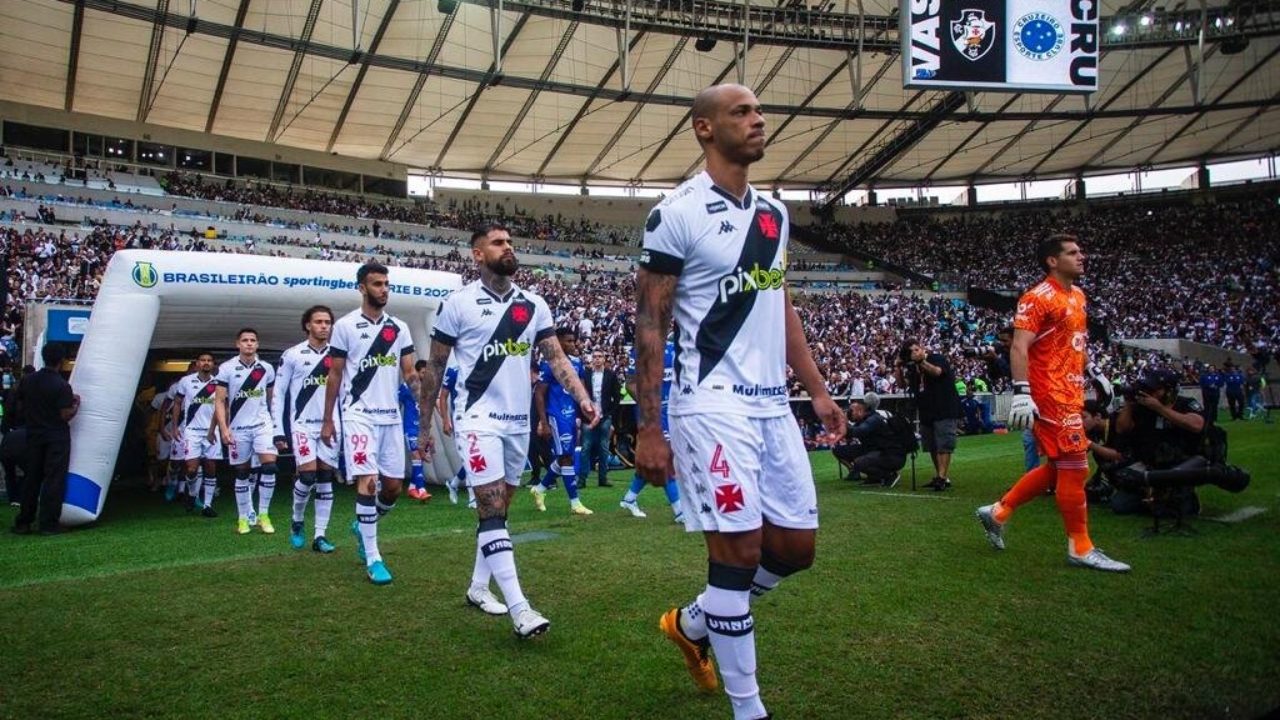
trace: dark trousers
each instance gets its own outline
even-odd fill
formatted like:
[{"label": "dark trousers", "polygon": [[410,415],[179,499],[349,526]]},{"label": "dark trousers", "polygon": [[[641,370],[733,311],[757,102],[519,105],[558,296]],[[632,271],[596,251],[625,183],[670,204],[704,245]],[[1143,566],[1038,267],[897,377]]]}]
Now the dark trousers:
[{"label": "dark trousers", "polygon": [[1244,406],[1245,405],[1243,393],[1235,393],[1227,392],[1227,399],[1232,420],[1238,420],[1243,418]]},{"label": "dark trousers", "polygon": [[42,529],[53,528],[58,525],[64,499],[66,475],[69,467],[70,438],[29,438],[26,455],[26,472],[23,485],[23,496],[21,510],[14,525],[30,525],[37,517],[37,507],[39,510],[39,522]]},{"label": "dark trousers", "polygon": [[17,463],[10,461],[5,461],[0,465],[3,469],[7,496],[9,502],[16,502],[21,503],[22,499],[22,484],[17,475]]},{"label": "dark trousers", "polygon": [[528,458],[531,468],[531,484],[536,484],[541,478],[544,470],[549,467],[551,450],[549,441],[538,436],[537,432],[531,432]]},{"label": "dark trousers", "polygon": [[583,433],[583,440],[582,461],[584,465],[579,475],[583,482],[588,477],[593,463],[598,463],[597,479],[599,484],[605,484],[609,461],[609,440],[611,435],[612,421],[605,418],[595,429],[585,429]]},{"label": "dark trousers", "polygon": [[896,453],[888,453],[878,450],[863,451],[860,447],[853,445],[840,445],[833,449],[833,453],[838,460],[848,464],[853,475],[865,475],[868,480],[883,482],[905,466],[906,459],[904,455]]},{"label": "dark trousers", "polygon": [[1205,412],[1205,418],[1208,422],[1213,423],[1217,421],[1218,412],[1220,401],[1220,391],[1216,389],[1212,390],[1206,390],[1202,389],[1203,399],[1203,404]]}]

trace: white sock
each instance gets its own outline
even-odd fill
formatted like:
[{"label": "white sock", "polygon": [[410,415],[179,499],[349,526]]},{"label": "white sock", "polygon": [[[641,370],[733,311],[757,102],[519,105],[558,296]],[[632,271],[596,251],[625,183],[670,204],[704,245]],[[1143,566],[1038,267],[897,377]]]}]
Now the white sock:
[{"label": "white sock", "polygon": [[705,639],[708,634],[703,610],[701,605],[704,594],[700,594],[688,605],[682,608],[678,615],[680,628],[687,638],[696,642]]},{"label": "white sock", "polygon": [[305,518],[305,510],[316,481],[316,471],[302,471],[297,474],[293,490],[292,522],[303,522]]},{"label": "white sock", "polygon": [[356,512],[359,530],[364,548],[367,566],[381,560],[377,542],[377,528],[378,512],[374,496],[358,494],[356,502]]},{"label": "white sock", "polygon": [[528,607],[528,603],[521,589],[517,574],[514,558],[513,548],[504,518],[490,518],[480,522],[481,529],[477,534],[477,545],[501,591],[505,602],[513,618],[521,611]]},{"label": "white sock", "polygon": [[753,619],[750,610],[750,594],[748,590],[727,589],[708,584],[700,601],[705,612],[709,639],[717,660],[725,691],[733,708],[735,720],[754,720],[765,717],[767,713],[760,698],[756,674],[756,656]]},{"label": "white sock", "polygon": [[[213,477],[204,476],[202,482],[203,500],[205,507],[211,507],[213,503],[216,490],[216,475]],[[199,472],[203,477],[203,470],[200,470]]]},{"label": "white sock", "polygon": [[238,513],[238,517],[242,519],[247,519],[252,511],[251,481],[247,471],[241,476],[241,471],[237,471],[234,488]]},{"label": "white sock", "polygon": [[276,482],[276,473],[264,473],[260,475],[258,482],[259,506],[258,514],[261,516],[269,516],[269,508],[270,502],[273,496]]},{"label": "white sock", "polygon": [[316,497],[315,504],[315,519],[314,538],[324,537],[327,533],[327,528],[330,520],[334,499],[333,482],[317,482],[315,486]]},{"label": "white sock", "polygon": [[471,588],[478,590],[483,589],[488,590],[492,574],[481,548],[477,545],[473,570],[473,575],[471,581]]},{"label": "white sock", "polygon": [[186,479],[186,492],[190,498],[198,498],[201,490],[202,482],[199,470],[195,476],[188,476]]}]

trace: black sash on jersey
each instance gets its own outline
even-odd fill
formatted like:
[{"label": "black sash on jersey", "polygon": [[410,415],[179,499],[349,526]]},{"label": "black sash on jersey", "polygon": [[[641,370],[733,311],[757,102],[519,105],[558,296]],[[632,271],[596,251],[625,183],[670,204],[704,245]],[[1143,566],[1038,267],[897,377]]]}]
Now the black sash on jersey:
[{"label": "black sash on jersey", "polygon": [[[396,341],[400,330],[398,325],[388,320],[377,330],[377,334],[364,357],[367,358],[372,355],[387,354]],[[377,365],[371,365],[358,371],[351,381],[351,404],[355,404],[363,393],[367,390],[376,373],[381,367]],[[350,355],[347,362],[351,361]]]},{"label": "black sash on jersey", "polygon": [[[698,383],[702,382],[723,358],[751,312],[759,292],[737,292],[722,303],[719,293],[702,321],[695,338],[695,345],[701,355]],[[757,266],[766,269],[770,268],[779,248],[782,214],[772,206],[766,211],[757,206],[743,243],[742,252],[733,270],[750,270]],[[785,331],[781,328],[767,328],[768,332]]]},{"label": "black sash on jersey", "polygon": [[[536,312],[536,306],[522,296],[512,302],[498,324],[490,338],[485,342],[485,346],[495,342],[500,343],[517,340],[533,319]],[[508,356],[495,353],[485,360],[482,353],[464,385],[467,390],[467,402],[464,411],[469,409],[485,392]]]},{"label": "black sash on jersey", "polygon": [[295,419],[299,416],[317,390],[324,386],[318,383],[319,378],[327,376],[332,363],[330,358],[327,354],[320,358],[307,377],[318,381],[308,384],[304,381],[304,386],[299,392],[298,397],[294,400],[293,415]]},{"label": "black sash on jersey", "polygon": [[200,400],[208,398],[214,394],[216,387],[212,377],[210,378],[196,395],[189,402],[186,409],[186,418],[183,425],[190,425],[195,415],[199,410],[201,405]]},{"label": "black sash on jersey", "polygon": [[241,394],[248,390],[256,389],[258,384],[266,375],[266,370],[255,363],[244,383],[240,387],[237,394],[241,396],[234,399],[230,406],[228,424],[232,424],[238,412],[248,398]]}]

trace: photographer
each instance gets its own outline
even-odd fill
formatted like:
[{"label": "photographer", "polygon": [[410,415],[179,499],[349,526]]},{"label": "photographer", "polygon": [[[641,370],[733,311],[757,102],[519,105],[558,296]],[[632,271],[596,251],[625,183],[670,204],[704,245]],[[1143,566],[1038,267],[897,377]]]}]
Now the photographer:
[{"label": "photographer", "polygon": [[1205,420],[1201,404],[1195,399],[1178,394],[1178,373],[1168,369],[1158,368],[1149,371],[1132,387],[1123,389],[1125,403],[1116,414],[1111,445],[1124,455],[1125,460],[1105,471],[1117,490],[1111,499],[1113,511],[1122,514],[1138,513],[1148,509],[1157,514],[1192,515],[1199,513],[1199,502],[1194,487],[1212,483],[1231,492],[1239,492],[1248,485],[1249,476],[1238,468],[1225,465],[1225,433]]},{"label": "photographer", "polygon": [[956,444],[957,423],[961,415],[960,399],[956,389],[956,379],[948,362],[942,354],[928,351],[917,341],[913,339],[903,343],[894,367],[899,384],[907,388],[917,405],[922,443],[931,456],[935,469],[935,477],[923,486],[939,492],[950,487],[949,466]]},{"label": "photographer", "polygon": [[[850,479],[856,479],[859,474],[865,476],[863,484],[891,488],[897,485],[899,478],[899,471],[905,466],[907,453],[914,449],[906,447],[894,427],[901,420],[883,411],[878,411],[879,397],[873,393],[868,393],[861,399],[852,400],[849,407],[849,414],[852,422],[846,434],[847,442],[831,449],[838,462],[850,470]],[[909,423],[906,432],[910,432]]]}]

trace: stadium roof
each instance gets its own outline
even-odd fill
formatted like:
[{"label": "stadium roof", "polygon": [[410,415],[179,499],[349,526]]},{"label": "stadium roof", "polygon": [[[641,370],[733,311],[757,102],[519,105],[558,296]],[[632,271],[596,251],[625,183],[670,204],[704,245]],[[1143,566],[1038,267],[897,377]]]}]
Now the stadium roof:
[{"label": "stadium roof", "polygon": [[[692,94],[717,81],[736,81],[734,31],[712,16],[736,6],[712,0],[635,0],[630,31],[621,35],[626,10],[620,0],[171,0],[8,0],[0,5],[0,95],[14,101],[366,158],[379,158],[446,175],[507,179],[670,184],[697,171],[701,155],[688,127],[687,112]],[[745,55],[744,76],[766,105],[771,139],[766,158],[752,172],[758,184],[840,191],[856,185],[1040,177],[1111,168],[1128,169],[1214,157],[1267,153],[1280,146],[1280,1],[1210,3],[1202,67],[1195,73],[1195,31],[1173,33],[1174,18],[1199,18],[1200,4],[1103,1],[1102,89],[1087,102],[1081,96],[977,93],[903,90],[894,1],[864,0],[865,24],[858,26],[856,0],[835,0],[832,13],[807,17],[845,40],[794,30],[758,31]],[[1228,33],[1244,34],[1250,42],[1230,55],[1220,41]],[[494,15],[503,52],[500,70],[494,64]],[[854,98],[853,69],[862,66],[861,103]],[[719,40],[709,52],[694,48],[703,34]],[[849,39],[860,35],[865,44],[860,64]],[[626,86],[620,66],[620,45],[628,45]],[[755,9],[780,7],[769,0],[749,0]],[[1109,31],[1123,21],[1128,35]]]}]

